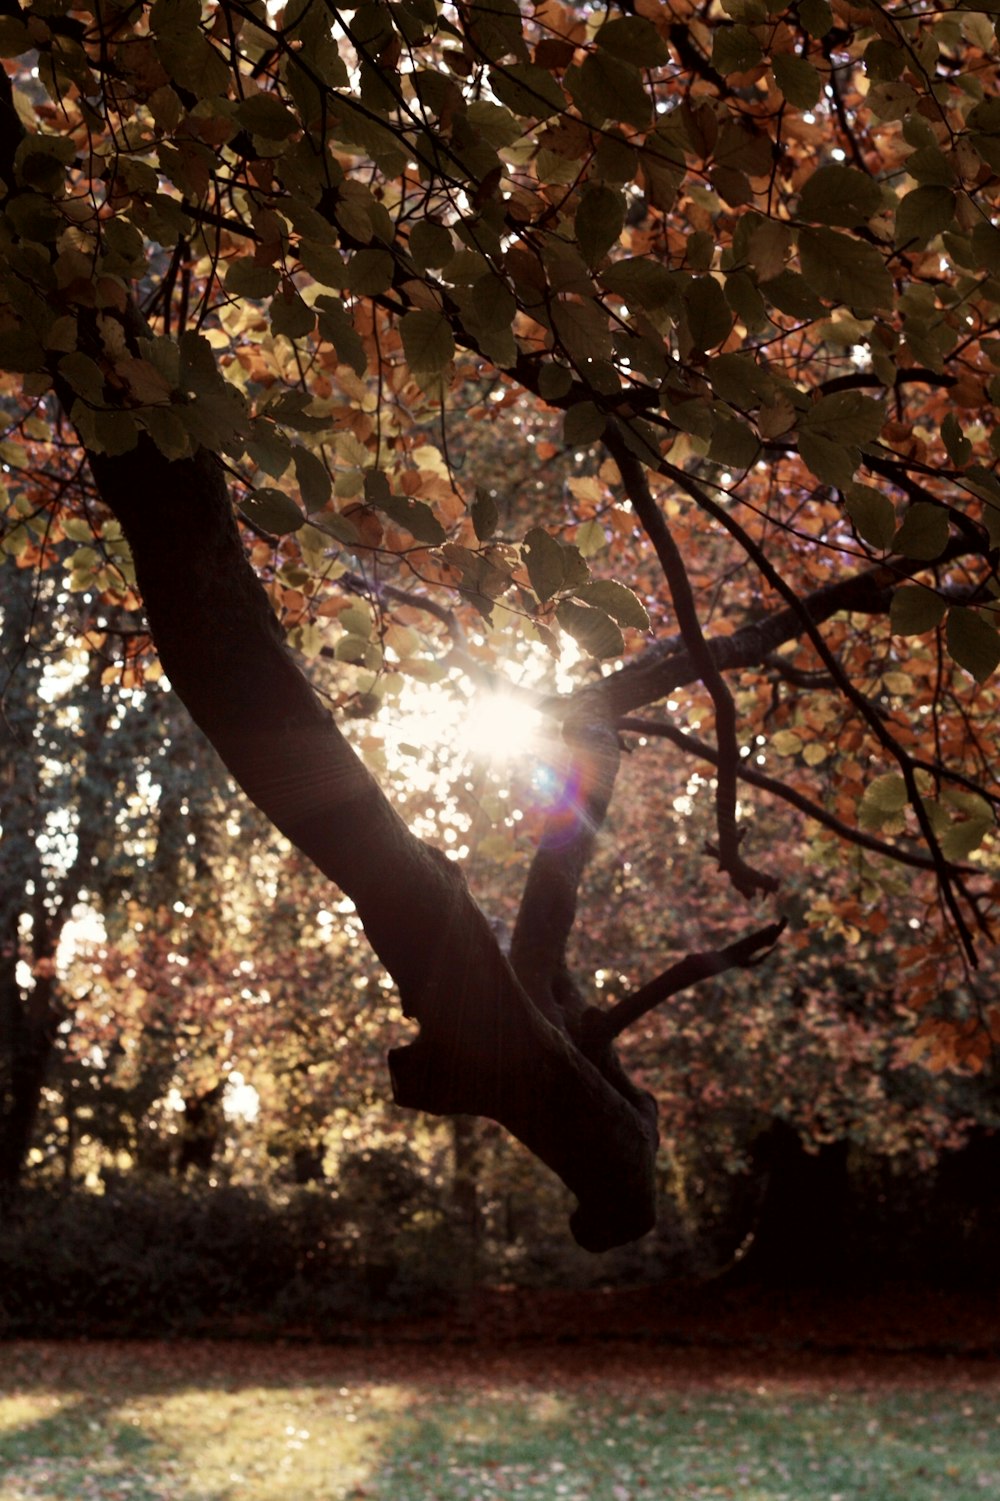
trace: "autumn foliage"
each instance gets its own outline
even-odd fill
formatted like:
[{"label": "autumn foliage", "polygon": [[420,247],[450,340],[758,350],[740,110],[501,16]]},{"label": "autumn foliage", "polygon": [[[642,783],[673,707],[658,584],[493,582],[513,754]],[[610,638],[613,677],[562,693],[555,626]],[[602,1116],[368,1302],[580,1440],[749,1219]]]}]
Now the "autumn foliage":
[{"label": "autumn foliage", "polygon": [[[777,943],[793,987],[836,1021],[851,953],[885,1002],[881,1021],[854,1019],[859,1067],[914,1063],[975,1074],[992,1064],[1000,1011],[987,985],[999,888],[996,875],[1000,324],[998,45],[993,10],[816,0],[518,6],[516,0],[241,3],[8,3],[0,7],[7,80],[0,106],[0,356],[6,417],[4,563],[64,592],[60,649],[119,689],[155,691],[161,670],[257,805],[350,898],[421,1035],[393,1052],[394,1089],[402,1104],[497,1117],[561,1174],[581,1200],[576,1234],[594,1247],[640,1234],[650,1224],[656,1133],[650,1097],[623,1072],[614,1044],[684,988],[716,976],[718,1036],[752,1013],[759,966]],[[398,742],[418,684],[464,706],[516,677],[547,725],[539,775],[458,807],[446,858],[414,835],[444,831],[408,808],[409,830],[372,779],[399,780]],[[577,901],[602,838],[661,884],[643,922],[642,974],[611,931],[574,935]],[[460,877],[463,864],[513,920],[510,947],[499,944]],[[750,1029],[784,1070],[795,1058],[758,1014]],[[11,965],[25,940],[14,903],[0,937]],[[331,724],[328,705],[350,727],[368,770]],[[890,1014],[905,1033],[886,1050],[874,1035]]]}]

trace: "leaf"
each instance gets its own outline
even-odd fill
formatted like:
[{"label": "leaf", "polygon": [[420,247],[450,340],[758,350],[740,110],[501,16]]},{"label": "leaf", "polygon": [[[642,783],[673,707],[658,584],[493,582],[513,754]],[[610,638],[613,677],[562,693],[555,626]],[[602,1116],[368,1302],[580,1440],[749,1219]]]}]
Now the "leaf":
[{"label": "leaf", "polygon": [[415,376],[441,375],[455,356],[455,343],[448,320],[443,313],[430,310],[415,310],[405,314],[400,321],[400,330],[408,363]]},{"label": "leaf", "polygon": [[576,211],[575,224],[577,243],[588,265],[595,266],[619,239],[625,220],[625,205],[623,196],[620,192],[603,185],[593,185],[586,188]]},{"label": "leaf", "polygon": [[323,340],[335,348],[338,358],[361,378],[367,369],[367,357],[363,342],[355,327],[347,310],[339,298],[321,296],[317,301],[319,331]]},{"label": "leaf", "polygon": [[788,729],[781,729],[771,736],[768,741],[768,747],[777,754],[784,757],[799,754],[803,749],[803,742],[801,736],[796,731]]},{"label": "leaf", "polygon": [[847,491],[861,457],[857,449],[834,441],[821,435],[805,432],[800,434],[798,444],[800,456],[813,474],[825,484]]},{"label": "leaf", "polygon": [[940,186],[917,187],[905,195],[896,212],[894,240],[899,249],[922,248],[940,232],[952,225],[955,212],[955,195],[950,189]]},{"label": "leaf", "polygon": [[603,611],[578,604],[571,600],[563,600],[556,612],[556,618],[561,628],[574,638],[591,656],[601,659],[620,655],[624,649],[624,639],[618,626]]},{"label": "leaf", "polygon": [[346,286],[355,295],[376,296],[388,290],[392,286],[394,267],[393,258],[386,250],[364,248],[354,252],[346,266]]},{"label": "leaf", "polygon": [[860,803],[858,813],[859,825],[866,830],[879,829],[888,821],[895,821],[908,804],[908,796],[904,778],[896,771],[877,776],[866,788]]},{"label": "leaf", "polygon": [[803,228],[799,234],[799,251],[803,274],[811,289],[822,298],[851,308],[861,314],[893,306],[892,278],[878,249],[834,230]]},{"label": "leaf", "polygon": [[270,487],[260,487],[241,503],[240,510],[247,519],[262,530],[273,535],[282,535],[295,531],[305,524],[306,518],[293,500],[286,493]]},{"label": "leaf", "polygon": [[591,520],[581,524],[577,529],[575,539],[576,545],[582,557],[586,559],[595,555],[607,546],[607,538],[603,527],[599,521]]},{"label": "leaf", "polygon": [[230,262],[225,276],[225,289],[230,296],[263,300],[271,296],[278,286],[279,274],[274,266],[261,266],[249,259],[242,258]]},{"label": "leaf", "polygon": [[931,589],[919,584],[906,584],[898,587],[893,596],[890,609],[890,623],[893,633],[905,636],[918,635],[936,628],[944,617],[946,606],[945,601]]},{"label": "leaf", "polygon": [[295,469],[301,497],[306,512],[310,513],[321,509],[331,497],[332,487],[330,476],[324,464],[317,455],[297,444],[293,451]]},{"label": "leaf", "polygon": [[930,561],[939,557],[947,545],[950,533],[948,514],[943,508],[921,500],[911,505],[904,517],[893,543],[893,549],[903,556],[922,561]]},{"label": "leaf", "polygon": [[845,494],[845,507],[852,522],[863,541],[880,550],[886,551],[891,548],[897,530],[894,504],[889,497],[869,486],[858,484],[851,484]]},{"label": "leaf", "polygon": [[633,307],[640,307],[650,311],[677,305],[680,299],[678,278],[661,262],[648,257],[633,257],[616,261],[601,271],[600,280],[608,290],[621,296]]},{"label": "leaf", "polygon": [[602,50],[588,54],[582,65],[568,68],[564,77],[565,84],[585,121],[591,126],[600,127],[609,119],[644,129],[651,123],[652,101],[647,93],[638,69]]},{"label": "leaf", "polygon": [[551,310],[552,326],[561,346],[579,370],[586,370],[593,359],[611,360],[613,350],[607,315],[594,301],[562,300],[554,303]]},{"label": "leaf", "polygon": [[517,115],[544,120],[566,108],[566,100],[558,83],[548,69],[534,64],[512,64],[502,67],[493,67],[490,71],[490,87],[497,98]]},{"label": "leaf", "polygon": [[308,306],[289,283],[273,297],[270,306],[271,331],[276,335],[283,335],[292,341],[310,334],[315,326],[316,316],[314,310]]},{"label": "leaf", "polygon": [[1000,662],[1000,634],[981,612],[970,608],[955,606],[949,610],[946,629],[946,644],[953,661],[972,675],[978,683],[983,683],[991,676]]},{"label": "leaf", "polygon": [[442,267],[454,257],[455,247],[451,233],[447,227],[429,219],[421,219],[411,227],[408,243],[409,253],[419,267],[424,268]]},{"label": "leaf", "polygon": [[797,11],[799,20],[813,38],[822,38],[832,29],[834,22],[833,10],[828,0],[799,0]]},{"label": "leaf", "polygon": [[642,68],[655,68],[666,65],[670,60],[669,49],[653,23],[645,17],[636,15],[615,17],[604,24],[597,33],[594,39],[597,45],[623,61],[634,64]]},{"label": "leaf", "polygon": [[815,223],[853,228],[866,223],[880,208],[882,203],[882,190],[875,180],[854,167],[837,164],[819,166],[807,180],[799,195],[798,216]]},{"label": "leaf", "polygon": [[522,553],[532,588],[540,601],[544,603],[563,587],[565,580],[564,550],[558,541],[542,528],[536,527],[528,531],[522,546]]},{"label": "leaf", "polygon": [[477,486],[474,500],[470,512],[475,534],[478,540],[485,541],[495,532],[499,518],[498,508],[491,494],[481,487]]},{"label": "leaf", "polygon": [[301,123],[293,112],[287,108],[274,93],[259,92],[243,100],[236,109],[236,117],[241,125],[254,135],[263,137],[270,141],[283,141],[301,129]]},{"label": "leaf", "polygon": [[855,390],[847,390],[824,396],[809,406],[800,420],[800,431],[816,433],[833,441],[845,444],[863,445],[877,438],[883,425],[885,414],[883,405]]},{"label": "leaf", "polygon": [[427,503],[406,496],[388,493],[370,496],[371,503],[397,525],[409,531],[416,541],[431,545],[437,545],[445,541],[446,533]]},{"label": "leaf", "polygon": [[764,60],[760,43],[752,30],[745,25],[724,25],[717,25],[713,39],[712,64],[723,77],[752,70]]},{"label": "leaf", "polygon": [[950,459],[955,467],[964,467],[973,456],[973,445],[963,433],[960,425],[953,412],[948,412],[941,423],[941,434]]},{"label": "leaf", "polygon": [[565,414],[563,431],[565,443],[569,446],[592,443],[602,437],[606,424],[605,414],[591,401],[577,403],[568,408]]},{"label": "leaf", "polygon": [[684,291],[683,298],[686,310],[686,326],[693,350],[704,351],[717,346],[727,338],[732,328],[733,316],[719,282],[712,276],[695,278]]},{"label": "leaf", "polygon": [[806,59],[793,54],[783,53],[773,58],[772,69],[778,87],[788,103],[797,108],[809,110],[819,101],[822,90],[822,83],[819,73]]},{"label": "leaf", "polygon": [[646,631],[650,630],[650,621],[646,610],[639,598],[623,584],[609,580],[599,580],[582,585],[574,591],[575,597],[587,604],[602,610],[620,625]]}]

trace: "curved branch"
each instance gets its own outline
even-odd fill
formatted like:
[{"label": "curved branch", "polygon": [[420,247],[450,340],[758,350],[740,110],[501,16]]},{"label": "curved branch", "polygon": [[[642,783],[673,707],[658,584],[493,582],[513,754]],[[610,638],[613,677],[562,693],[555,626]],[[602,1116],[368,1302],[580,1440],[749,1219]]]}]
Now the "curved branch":
[{"label": "curved branch", "polygon": [[584,1018],[581,1030],[588,1045],[610,1042],[665,1000],[700,981],[737,967],[745,968],[757,966],[776,944],[786,926],[786,918],[750,934],[721,949],[689,954],[651,981],[608,1009],[590,1008]]},{"label": "curved branch", "polygon": [[653,545],[669,587],[679,629],[699,677],[711,696],[715,710],[718,762],[716,810],[718,850],[710,849],[740,894],[749,899],[758,892],[774,892],[780,883],[776,879],[757,870],[742,859],[739,850],[741,835],[737,828],[736,766],[739,758],[736,740],[736,714],[734,701],[702,630],[684,562],[665,519],[650,491],[642,464],[630,450],[616,421],[608,420],[603,441],[615,461],[631,504]]},{"label": "curved branch", "polygon": [[[935,871],[937,866],[931,857],[910,852],[850,826],[795,789],[741,762],[738,771],[739,779],[779,798],[849,842],[913,868]],[[718,765],[718,753],[713,747],[688,734],[658,720],[627,717],[618,722],[618,730],[666,739],[688,753],[713,765]],[[973,867],[951,863],[949,869],[959,874],[976,874]]]}]

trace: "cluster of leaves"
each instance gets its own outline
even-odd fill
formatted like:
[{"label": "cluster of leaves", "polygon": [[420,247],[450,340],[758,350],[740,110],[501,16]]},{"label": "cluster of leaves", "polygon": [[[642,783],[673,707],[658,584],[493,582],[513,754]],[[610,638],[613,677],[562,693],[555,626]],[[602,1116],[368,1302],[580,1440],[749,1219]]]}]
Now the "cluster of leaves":
[{"label": "cluster of leaves", "polygon": [[[0,364],[11,427],[1,452],[10,490],[2,548],[15,567],[59,569],[83,606],[80,639],[103,651],[109,617],[138,603],[122,529],[76,483],[81,451],[99,460],[152,451],[172,462],[209,454],[231,477],[253,564],[285,629],[335,703],[367,716],[417,683],[490,669],[539,642],[626,664],[548,703],[557,723],[589,711],[648,756],[661,741],[716,767],[719,861],[742,893],[774,888],[735,853],[753,801],[779,796],[853,843],[857,862],[811,910],[814,925],[887,947],[888,859],[908,871],[926,915],[905,956],[909,1003],[928,1008],[923,1044],[939,1063],[981,1069],[1000,1030],[967,976],[970,1017],[936,1012],[950,940],[968,965],[996,910],[998,624],[1000,307],[998,44],[993,12],[834,0],[725,0],[722,8],[642,0],[618,14],[547,0],[529,10],[507,0],[451,8],[429,0],[367,3],[159,0],[150,6],[38,0],[3,7],[0,47],[13,83],[0,173],[9,191],[0,243]],[[131,636],[127,684],[149,672],[149,638]],[[488,446],[509,456],[492,483],[484,474]]]}]

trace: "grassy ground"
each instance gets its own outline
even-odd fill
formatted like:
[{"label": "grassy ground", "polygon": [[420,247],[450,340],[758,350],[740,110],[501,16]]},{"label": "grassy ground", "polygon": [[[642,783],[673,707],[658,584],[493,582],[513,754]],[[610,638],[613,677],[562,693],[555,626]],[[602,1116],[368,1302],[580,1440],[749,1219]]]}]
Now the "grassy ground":
[{"label": "grassy ground", "polygon": [[0,1346],[0,1501],[322,1501],[480,1501],[522,1496],[541,1501],[689,1501],[733,1497],[753,1501],[968,1501],[996,1497],[1000,1488],[1000,1370],[988,1363],[790,1359],[623,1344],[476,1348],[410,1344],[347,1350],[201,1342],[162,1344],[14,1342]]}]

